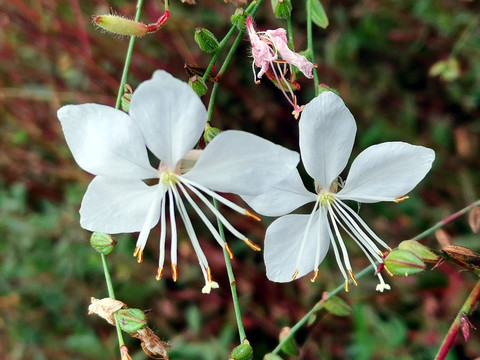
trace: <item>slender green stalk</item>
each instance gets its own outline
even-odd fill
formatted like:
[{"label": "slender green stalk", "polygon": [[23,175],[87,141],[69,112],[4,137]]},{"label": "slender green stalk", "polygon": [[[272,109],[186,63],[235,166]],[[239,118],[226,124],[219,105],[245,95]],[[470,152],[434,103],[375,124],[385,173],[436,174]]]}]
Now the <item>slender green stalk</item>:
[{"label": "slender green stalk", "polygon": [[[444,360],[446,357],[450,349],[461,326],[461,322],[463,317],[467,317],[473,310],[477,304],[480,297],[480,279],[473,289],[465,302],[462,306],[450,328],[442,342],[439,350],[434,360]],[[466,326],[470,326],[468,323]]]},{"label": "slender green stalk", "polygon": [[[114,299],[115,299],[115,295],[111,278],[107,262],[105,255],[101,254],[100,254],[102,261],[108,292],[109,298]],[[118,315],[115,311],[114,316],[114,317],[116,325],[117,335],[119,343],[120,348],[125,345],[122,332],[120,328],[118,319]]]},{"label": "slender green stalk", "polygon": [[[246,338],[247,340],[242,320],[241,311],[238,299],[236,288],[236,283],[230,259],[229,255],[225,247],[223,251],[224,254],[225,262],[231,290],[234,308],[238,330],[241,345]],[[217,219],[217,221],[220,237],[226,242],[223,225],[220,220]],[[218,203],[216,199],[213,199],[214,205],[218,210]]]},{"label": "slender green stalk", "polygon": [[[314,63],[315,63],[314,49],[313,44],[313,32],[312,9],[312,5],[311,0],[307,0],[306,2],[307,18],[307,45],[309,54],[311,58],[310,60]],[[315,90],[315,95],[319,95],[319,87],[318,89],[319,81],[318,74],[316,70],[316,68],[313,69],[313,70]]]},{"label": "slender green stalk", "polygon": [[[277,346],[271,353],[276,354],[281,350],[283,346],[308,320],[313,314],[322,309],[326,301],[344,289],[344,283],[327,294],[321,301],[314,305],[312,309],[300,320],[292,327],[289,333]],[[478,200],[459,211],[438,222],[434,225],[420,234],[411,239],[417,241],[432,233],[443,226],[463,215],[473,208],[480,205],[480,200]],[[355,275],[356,280],[363,277],[370,271],[377,271],[372,264]],[[480,281],[479,281],[466,303],[467,304],[471,298],[478,300],[480,297]],[[459,314],[465,313],[469,313],[469,311],[464,311],[465,303],[459,313]],[[474,298],[472,294],[477,294]],[[350,279],[349,283],[353,283]],[[456,319],[460,319],[458,315]],[[444,358],[438,358],[439,360]]]},{"label": "slender green stalk", "polygon": [[[133,52],[133,49],[136,37],[131,35],[123,70],[117,97],[115,109],[119,109],[121,105],[121,101],[124,91],[124,87],[127,81],[129,69]],[[138,0],[137,4],[137,8],[135,18],[135,22],[140,20],[141,11],[143,4],[143,0]],[[168,1],[166,1],[166,9],[168,5]]]},{"label": "slender green stalk", "polygon": [[287,18],[287,28],[288,40],[294,50],[294,42],[293,29],[291,15]]}]

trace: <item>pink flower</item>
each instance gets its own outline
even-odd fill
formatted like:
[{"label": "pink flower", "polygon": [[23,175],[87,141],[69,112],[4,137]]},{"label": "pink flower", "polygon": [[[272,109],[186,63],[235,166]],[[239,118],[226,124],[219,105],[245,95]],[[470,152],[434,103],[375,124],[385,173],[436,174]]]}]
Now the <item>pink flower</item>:
[{"label": "pink flower", "polygon": [[[246,28],[252,47],[252,53],[254,60],[251,67],[257,66],[261,70],[256,74],[254,69],[255,82],[259,83],[258,79],[267,73],[267,77],[276,83],[294,109],[293,114],[297,119],[304,106],[298,106],[293,91],[299,89],[299,85],[294,81],[294,74],[292,70],[292,65],[296,66],[307,78],[312,79],[314,64],[307,60],[305,56],[294,52],[289,48],[285,29],[281,28],[256,33],[251,16],[246,18]],[[287,70],[290,70],[290,76],[286,78]]]}]

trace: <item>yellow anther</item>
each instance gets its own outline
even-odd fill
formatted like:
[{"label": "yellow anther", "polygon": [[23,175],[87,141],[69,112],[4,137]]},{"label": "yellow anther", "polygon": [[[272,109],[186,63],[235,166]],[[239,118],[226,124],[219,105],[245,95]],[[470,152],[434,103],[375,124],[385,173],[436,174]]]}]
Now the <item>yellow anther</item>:
[{"label": "yellow anther", "polygon": [[403,201],[409,198],[409,196],[402,196],[404,197],[397,198],[393,200],[395,203],[398,203]]},{"label": "yellow anther", "polygon": [[299,272],[299,269],[296,269],[296,270],[292,277],[292,280],[295,280]]},{"label": "yellow anther", "polygon": [[358,286],[358,283],[354,276],[353,272],[351,270],[347,270],[347,272],[350,278],[355,286]]},{"label": "yellow anther", "polygon": [[252,241],[247,238],[245,238],[244,241],[249,247],[255,251],[261,251],[261,248],[257,245],[252,242]]},{"label": "yellow anther", "polygon": [[244,208],[245,214],[246,215],[258,221],[261,221],[261,218],[257,215],[245,209]]},{"label": "yellow anther", "polygon": [[173,264],[171,265],[172,269],[172,278],[175,283],[177,280],[177,265],[175,264]]},{"label": "yellow anther", "polygon": [[207,278],[209,283],[213,282],[212,281],[212,278],[211,271],[210,267],[208,267],[206,268],[207,274]]},{"label": "yellow anther", "polygon": [[234,257],[232,252],[227,243],[225,243],[225,249],[228,254],[230,259],[234,259],[232,258]]},{"label": "yellow anther", "polygon": [[136,247],[134,251],[133,256],[137,258],[137,262],[140,263],[143,261],[143,251],[140,247]]},{"label": "yellow anther", "polygon": [[391,276],[392,278],[394,275],[385,265],[383,268],[387,274]]},{"label": "yellow anther", "polygon": [[318,276],[319,272],[318,268],[316,271],[315,269],[314,275],[311,280],[311,282],[315,282]]},{"label": "yellow anther", "polygon": [[159,267],[157,271],[156,280],[160,280],[162,277],[163,267]]},{"label": "yellow anther", "polygon": [[137,257],[139,252],[140,252],[140,247],[137,246],[134,251],[133,254],[134,257]]},{"label": "yellow anther", "polygon": [[349,280],[347,279],[345,279],[345,287],[344,285],[345,289],[345,292],[349,292]]}]

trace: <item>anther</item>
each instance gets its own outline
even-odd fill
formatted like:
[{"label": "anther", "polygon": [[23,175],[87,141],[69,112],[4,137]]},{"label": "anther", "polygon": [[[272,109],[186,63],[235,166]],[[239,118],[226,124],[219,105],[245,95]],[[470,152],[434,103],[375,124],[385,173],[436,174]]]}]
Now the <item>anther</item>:
[{"label": "anther", "polygon": [[347,272],[350,278],[355,286],[358,286],[358,283],[354,276],[353,272],[351,270],[347,270]]},{"label": "anther", "polygon": [[261,221],[261,218],[257,215],[245,209],[244,208],[245,214],[246,215],[258,221]]},{"label": "anther", "polygon": [[137,246],[134,250],[133,255],[135,257],[137,257],[140,251],[140,247]]},{"label": "anther", "polygon": [[163,267],[159,267],[157,271],[157,273],[156,277],[155,277],[157,281],[161,279],[162,277]]},{"label": "anther", "polygon": [[318,268],[316,271],[315,269],[314,275],[311,280],[311,282],[315,282],[318,276],[319,272]]},{"label": "anther", "polygon": [[134,251],[134,252],[133,256],[137,258],[137,262],[140,263],[143,261],[143,251],[140,247],[136,247]]},{"label": "anther", "polygon": [[232,258],[234,257],[232,252],[227,243],[225,243],[225,249],[228,254],[230,259],[234,259]]},{"label": "anther", "polygon": [[345,287],[345,292],[349,292],[349,280],[347,279],[345,279],[345,284],[344,289]]},{"label": "anther", "polygon": [[172,278],[175,283],[177,280],[177,265],[175,264],[173,264],[171,265],[172,269]]},{"label": "anther", "polygon": [[398,203],[403,201],[409,198],[409,196],[402,196],[404,197],[400,197],[393,200],[395,203]]},{"label": "anther", "polygon": [[296,269],[296,270],[292,277],[292,280],[295,280],[299,272],[299,269]]},{"label": "anther", "polygon": [[261,248],[257,245],[252,242],[252,241],[247,238],[245,238],[244,241],[249,247],[255,251],[261,251]]},{"label": "anther", "polygon": [[212,278],[211,271],[210,267],[208,267],[206,268],[207,274],[207,279],[210,284],[212,282]]},{"label": "anther", "polygon": [[385,268],[383,268],[388,275],[392,277],[395,275],[385,266],[383,267]]}]

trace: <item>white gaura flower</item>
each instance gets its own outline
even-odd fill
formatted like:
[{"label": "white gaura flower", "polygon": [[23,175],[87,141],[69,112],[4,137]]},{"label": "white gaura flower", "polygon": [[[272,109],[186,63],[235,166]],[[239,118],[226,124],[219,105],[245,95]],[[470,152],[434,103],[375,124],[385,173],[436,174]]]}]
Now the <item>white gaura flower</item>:
[{"label": "white gaura flower", "polygon": [[[264,255],[268,279],[278,282],[288,282],[314,271],[312,282],[318,277],[318,268],[331,244],[339,267],[345,279],[345,288],[348,292],[349,279],[357,285],[341,233],[341,229],[352,238],[363,251],[372,264],[383,263],[383,254],[378,247],[389,248],[344,201],[349,200],[366,203],[385,201],[397,202],[406,199],[405,195],[419,183],[430,169],[435,156],[434,150],[401,142],[387,142],[372,146],[363,151],[353,162],[346,181],[342,182],[339,176],[346,166],[353,146],[356,130],[355,120],[341,98],[331,92],[324,92],[306,105],[299,122],[300,150],[305,170],[315,181],[316,194],[306,190],[296,169],[288,177],[260,196],[244,196],[245,201],[258,213],[268,216],[284,215],[309,202],[314,202],[313,210],[309,215],[291,214],[280,217],[271,224],[266,231]],[[377,271],[380,282],[376,290],[381,291],[391,288]]]},{"label": "white gaura flower", "polygon": [[[129,115],[119,110],[97,104],[67,105],[58,110],[58,114],[68,145],[80,167],[96,176],[90,184],[83,199],[80,211],[82,227],[88,230],[112,234],[121,233],[140,232],[134,254],[140,263],[150,230],[160,221],[159,260],[157,279],[161,279],[165,258],[165,248],[168,213],[170,223],[172,278],[177,280],[177,237],[175,208],[183,222],[199,261],[206,284],[202,291],[206,293],[219,286],[212,278],[208,262],[201,248],[192,223],[187,212],[185,199],[204,223],[218,243],[231,254],[227,244],[223,241],[215,227],[195,202],[192,195],[213,213],[218,220],[234,235],[255,250],[260,249],[233,227],[206,197],[214,198],[237,212],[259,218],[214,192],[257,195],[280,180],[298,163],[298,154],[254,135],[239,131],[226,131],[215,137],[203,151],[191,151],[198,141],[206,125],[207,113],[202,101],[189,86],[164,71],[156,71],[151,79],[142,83],[132,96]],[[180,167],[182,159],[192,160],[198,158],[190,170],[186,172]],[[150,164],[148,150],[159,160],[159,165],[156,169]]]}]

